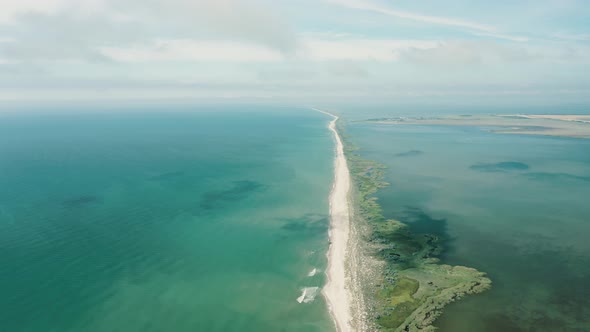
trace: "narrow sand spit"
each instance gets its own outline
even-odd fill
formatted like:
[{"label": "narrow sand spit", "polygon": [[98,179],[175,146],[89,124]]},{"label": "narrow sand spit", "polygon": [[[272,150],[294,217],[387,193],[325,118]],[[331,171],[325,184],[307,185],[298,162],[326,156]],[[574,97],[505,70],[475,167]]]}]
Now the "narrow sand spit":
[{"label": "narrow sand spit", "polygon": [[348,284],[346,271],[347,251],[350,232],[350,217],[348,201],[348,196],[350,189],[350,176],[341,140],[336,128],[337,115],[314,108],[314,110],[334,117],[328,128],[333,132],[336,144],[335,169],[335,177],[329,200],[330,204],[330,228],[329,233],[330,243],[328,254],[327,282],[322,291],[328,305],[330,313],[336,325],[338,331],[343,332],[352,331],[351,322],[351,291]]}]

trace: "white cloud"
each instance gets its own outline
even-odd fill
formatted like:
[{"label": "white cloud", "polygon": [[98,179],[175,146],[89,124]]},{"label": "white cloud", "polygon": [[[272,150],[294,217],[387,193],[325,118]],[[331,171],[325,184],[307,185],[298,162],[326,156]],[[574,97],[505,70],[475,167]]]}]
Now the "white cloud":
[{"label": "white cloud", "polygon": [[46,0],[42,1],[36,0],[28,0],[12,1],[2,1],[0,4],[1,8],[0,13],[0,22],[4,23],[13,21],[16,15],[33,10],[46,13],[52,13],[56,11],[63,6],[66,0]]},{"label": "white cloud", "polygon": [[370,74],[368,70],[356,62],[348,61],[342,61],[338,62],[331,62],[326,64],[326,69],[328,73],[342,79],[365,79],[370,77]]},{"label": "white cloud", "polygon": [[550,35],[550,37],[556,39],[560,40],[573,41],[579,41],[583,42],[586,41],[590,41],[590,34],[582,34],[562,33],[555,33]]},{"label": "white cloud", "polygon": [[110,0],[109,5],[114,12],[124,13],[141,21],[154,22],[153,26],[161,31],[153,33],[174,33],[176,37],[187,37],[201,39],[222,39],[236,41],[247,41],[275,48],[286,53],[293,51],[296,47],[296,36],[289,25],[287,18],[281,15],[271,0],[170,0],[166,1],[156,0],[128,0],[124,1]]},{"label": "white cloud", "polygon": [[[82,60],[91,61],[105,61],[109,58],[101,51],[105,49],[121,47],[136,47],[153,43],[163,39],[192,39],[200,41],[216,40],[224,42],[249,43],[276,50],[285,54],[294,52],[297,46],[296,35],[266,0],[215,0],[170,0],[165,2],[152,0],[128,0],[124,1],[104,0],[84,0],[78,1],[68,0],[53,1],[48,5],[39,9],[32,3],[26,1],[23,5],[9,7],[10,20],[0,24],[1,37],[9,40],[0,44],[0,53],[5,60],[36,61]],[[208,53],[213,53],[219,50],[212,50]]]},{"label": "white cloud", "polygon": [[515,63],[529,61],[536,59],[539,55],[534,53],[527,49],[522,47],[504,45],[492,42],[472,41],[447,41],[436,43],[435,47],[423,48],[414,48],[404,51],[401,55],[402,60],[421,64],[444,65],[452,64],[457,65],[482,64]]},{"label": "white cloud", "polygon": [[423,15],[394,9],[372,3],[368,1],[354,0],[325,0],[325,1],[355,9],[377,12],[386,15],[401,18],[435,24],[462,27],[480,31],[491,32],[495,31],[495,28],[491,26],[457,19],[442,17]]},{"label": "white cloud", "polygon": [[513,36],[504,34],[496,33],[488,33],[486,32],[478,33],[477,32],[472,34],[479,36],[485,36],[494,38],[501,39],[518,42],[526,42],[530,40],[528,37],[517,36]]},{"label": "white cloud", "polygon": [[[281,96],[302,97],[316,95],[351,98],[360,95],[417,93],[432,90],[447,92],[475,87],[484,90],[489,83],[509,90],[520,84],[535,86],[545,81],[557,82],[563,86],[590,86],[585,74],[590,64],[590,52],[584,32],[551,26],[552,31],[571,31],[570,35],[555,35],[544,40],[512,35],[495,26],[484,24],[474,14],[468,20],[419,14],[400,10],[387,5],[385,0],[304,0],[297,2],[286,0],[5,0],[0,15],[0,97],[18,94],[23,99],[36,94],[40,98],[75,98],[98,98],[108,95],[118,98],[164,96],[172,97]],[[403,20],[399,32],[382,23]],[[402,34],[414,39],[395,39],[387,37],[389,33]],[[286,18],[281,10],[291,9]],[[337,6],[321,3],[327,1]]]},{"label": "white cloud", "polygon": [[343,38],[334,40],[310,38],[302,41],[303,48],[303,53],[307,58],[317,61],[344,60],[371,61],[394,61],[399,59],[399,55],[402,51],[415,48],[418,49],[433,47],[437,44],[431,41],[409,40],[368,39],[354,38]]},{"label": "white cloud", "polygon": [[105,47],[101,48],[101,53],[116,61],[127,62],[179,61],[235,62],[272,62],[281,61],[284,57],[282,53],[274,49],[249,43],[225,41],[202,41],[186,39],[179,39],[175,40],[156,40],[153,44],[134,47]]},{"label": "white cloud", "polygon": [[1,2],[0,19],[0,23],[13,23],[18,20],[18,16],[33,11],[39,13],[47,14],[51,15],[66,10],[76,9],[77,12],[87,14],[106,10],[107,0],[13,0],[15,1],[7,0]]},{"label": "white cloud", "polygon": [[75,60],[103,61],[108,60],[96,47],[103,45],[127,45],[135,43],[147,37],[136,22],[130,22],[118,21],[103,15],[81,15],[80,13],[64,12],[59,11],[55,14],[51,14],[34,11],[18,14],[16,21],[4,29],[10,39],[0,44],[0,52],[4,58],[14,60],[27,62],[48,60],[52,61]]},{"label": "white cloud", "polygon": [[186,39],[166,40],[159,40],[151,44],[132,47],[104,47],[100,49],[102,54],[116,61],[131,62],[164,61],[257,62],[279,62],[292,59],[304,61],[369,61],[388,62],[398,60],[402,52],[415,49],[435,48],[438,44],[434,41],[377,39],[341,38],[336,40],[321,38],[308,38],[300,37],[301,50],[295,55],[286,55],[275,49],[263,46],[241,42],[215,41],[217,40],[202,41]]},{"label": "white cloud", "polygon": [[487,36],[500,39],[505,39],[515,41],[527,41],[528,37],[514,36],[500,33],[496,27],[489,25],[460,19],[436,16],[424,15],[395,9],[368,1],[356,0],[323,0],[327,2],[343,6],[348,8],[379,13],[385,15],[397,18],[416,21],[430,24],[464,28],[483,36]]}]

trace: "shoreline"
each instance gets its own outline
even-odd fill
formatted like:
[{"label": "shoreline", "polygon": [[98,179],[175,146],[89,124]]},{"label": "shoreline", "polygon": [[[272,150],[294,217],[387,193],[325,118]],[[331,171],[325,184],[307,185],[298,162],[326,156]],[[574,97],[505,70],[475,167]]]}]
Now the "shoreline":
[{"label": "shoreline", "polygon": [[351,298],[352,299],[346,263],[350,239],[350,208],[348,200],[351,187],[351,179],[341,139],[336,129],[336,123],[339,117],[331,113],[316,108],[312,110],[334,117],[328,127],[333,134],[335,143],[334,180],[329,199],[330,213],[329,237],[330,243],[327,255],[328,263],[326,271],[327,281],[322,290],[322,294],[327,302],[329,312],[339,332],[352,332]]},{"label": "shoreline", "polygon": [[329,112],[314,108],[311,109],[333,117],[327,128],[333,133],[335,143],[334,180],[329,199],[330,208],[329,245],[327,256],[326,283],[322,291],[337,332],[366,331],[413,332],[434,330],[433,323],[448,303],[456,301],[466,295],[482,292],[491,287],[491,280],[483,273],[472,268],[441,264],[438,258],[443,249],[437,236],[429,234],[412,234],[405,223],[384,217],[380,206],[373,195],[388,184],[383,181],[383,166],[373,161],[366,160],[354,153],[354,145],[341,136],[337,126],[339,117]]}]

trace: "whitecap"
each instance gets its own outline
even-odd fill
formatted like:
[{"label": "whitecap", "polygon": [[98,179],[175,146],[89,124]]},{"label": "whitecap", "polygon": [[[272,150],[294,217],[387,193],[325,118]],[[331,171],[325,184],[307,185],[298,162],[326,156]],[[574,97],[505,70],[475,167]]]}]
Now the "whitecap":
[{"label": "whitecap", "polygon": [[318,271],[319,273],[318,269],[315,268],[309,272],[307,276],[310,277],[312,277],[316,275],[317,273]]},{"label": "whitecap", "polygon": [[313,302],[318,293],[319,287],[306,287],[302,289],[302,295],[297,298],[297,302],[300,303],[308,303]]}]

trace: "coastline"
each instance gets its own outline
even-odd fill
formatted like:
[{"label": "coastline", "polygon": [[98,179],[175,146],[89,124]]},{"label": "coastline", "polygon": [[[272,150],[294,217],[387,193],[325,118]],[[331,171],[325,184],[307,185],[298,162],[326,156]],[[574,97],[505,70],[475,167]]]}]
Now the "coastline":
[{"label": "coastline", "polygon": [[330,243],[327,255],[328,259],[328,266],[326,271],[327,281],[322,291],[323,296],[326,300],[330,314],[336,326],[337,331],[344,332],[353,331],[352,326],[351,301],[352,297],[347,270],[347,259],[350,240],[350,208],[348,202],[348,198],[351,186],[351,180],[343,145],[340,137],[336,129],[336,123],[340,117],[328,112],[313,108],[314,110],[333,117],[328,127],[333,134],[335,142],[334,181],[329,200],[330,210],[330,218],[329,235]]},{"label": "coastline", "polygon": [[339,117],[329,112],[312,108],[333,118],[328,127],[333,134],[335,142],[334,181],[330,196],[330,217],[327,280],[322,292],[337,331],[342,332],[357,331],[361,332],[370,331],[413,332],[434,330],[433,323],[447,304],[455,301],[466,295],[480,293],[491,287],[491,281],[484,273],[468,267],[440,264],[438,257],[443,249],[437,236],[429,234],[413,234],[403,222],[383,217],[380,205],[373,195],[380,189],[388,185],[383,179],[384,166],[372,161],[364,159],[356,152],[356,148],[346,135],[341,136],[342,130],[338,124]]}]

